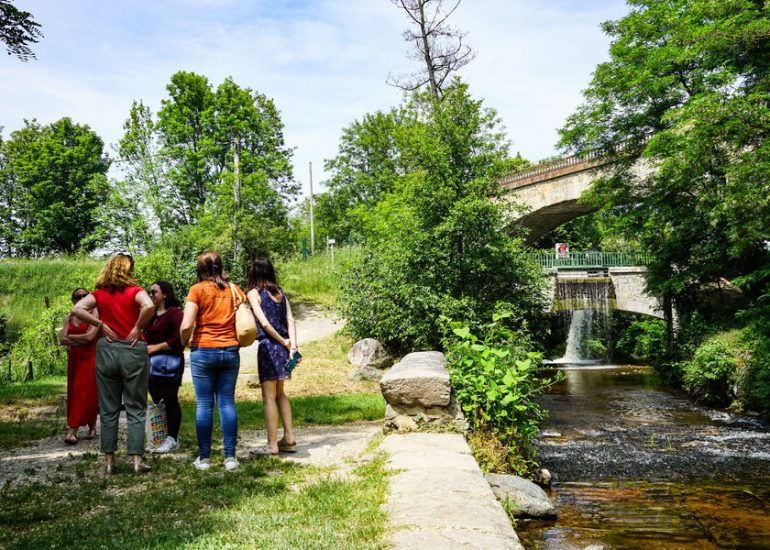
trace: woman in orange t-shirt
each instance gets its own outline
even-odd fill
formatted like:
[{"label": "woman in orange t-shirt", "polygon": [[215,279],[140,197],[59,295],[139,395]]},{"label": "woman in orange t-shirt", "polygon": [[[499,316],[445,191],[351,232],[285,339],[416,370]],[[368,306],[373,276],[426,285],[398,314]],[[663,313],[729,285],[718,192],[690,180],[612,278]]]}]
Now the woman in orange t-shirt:
[{"label": "woman in orange t-shirt", "polygon": [[197,283],[191,287],[187,297],[180,333],[183,344],[191,347],[190,366],[196,397],[196,430],[200,455],[192,464],[198,470],[208,470],[210,466],[211,442],[213,426],[213,406],[215,396],[218,407],[224,447],[225,469],[229,471],[238,468],[239,464],[235,456],[237,433],[237,414],[234,397],[234,392],[240,365],[239,347],[235,329],[235,306],[247,301],[238,285],[231,283],[223,269],[221,256],[215,251],[208,251],[199,255],[197,269]]}]

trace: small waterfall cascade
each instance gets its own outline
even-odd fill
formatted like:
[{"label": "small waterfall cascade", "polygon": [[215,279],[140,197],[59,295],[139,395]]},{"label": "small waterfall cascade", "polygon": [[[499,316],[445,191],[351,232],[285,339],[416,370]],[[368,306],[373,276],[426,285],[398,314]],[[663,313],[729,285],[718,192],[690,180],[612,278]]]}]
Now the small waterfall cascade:
[{"label": "small waterfall cascade", "polygon": [[591,277],[587,278],[565,277],[557,280],[555,297],[554,310],[562,312],[565,323],[569,321],[569,328],[567,332],[567,346],[563,357],[554,361],[554,363],[585,364],[595,363],[602,359],[606,353],[609,342],[611,317],[610,310],[614,305],[615,295],[611,280],[607,277]]}]

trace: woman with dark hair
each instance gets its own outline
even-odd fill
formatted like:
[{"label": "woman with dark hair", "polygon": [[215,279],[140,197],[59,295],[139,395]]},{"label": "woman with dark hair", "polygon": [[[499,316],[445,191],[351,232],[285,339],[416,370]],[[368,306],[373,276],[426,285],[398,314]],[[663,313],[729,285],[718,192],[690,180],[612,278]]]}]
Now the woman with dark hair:
[{"label": "woman with dark hair", "polygon": [[[95,372],[95,357],[96,339],[98,328],[82,321],[70,313],[64,324],[59,343],[68,347],[67,386],[67,424],[69,428],[68,433],[63,442],[69,444],[78,444],[78,430],[80,426],[87,425],[89,429],[88,434],[84,439],[93,439],[96,434],[96,422],[98,411],[98,402]],[[89,295],[88,289],[76,288],[73,292],[71,297],[73,306]],[[95,309],[93,313],[98,319],[98,314]]]},{"label": "woman with dark hair", "polygon": [[[132,456],[133,470],[137,473],[147,472],[152,468],[142,460],[145,446],[145,428],[147,397],[147,384],[149,361],[146,345],[142,338],[142,331],[152,314],[153,305],[146,291],[139,286],[133,276],[134,263],[131,255],[119,254],[110,258],[96,279],[95,291],[77,302],[72,311],[73,315],[98,329],[101,336],[97,342],[95,366],[101,424],[101,449],[105,454],[106,465],[105,473],[109,475],[116,472],[115,454],[118,441],[118,423],[121,407],[124,406],[128,425],[127,454]],[[100,318],[93,315],[93,310],[98,307]]]},{"label": "woman with dark hair", "polygon": [[[162,401],[165,405],[168,423],[168,435],[165,441],[151,452],[165,454],[178,448],[178,439],[181,422],[181,409],[178,398],[178,393],[184,371],[184,347],[181,342],[180,331],[183,316],[172,285],[165,281],[157,281],[151,285],[149,295],[155,307],[155,311],[144,329],[144,333],[151,364],[148,386],[153,403],[157,404]],[[151,366],[155,363],[175,366],[174,370],[166,369],[156,369]]]},{"label": "woman with dark hair", "polygon": [[[286,368],[287,361],[298,351],[295,324],[290,305],[282,289],[278,286],[273,266],[266,256],[258,256],[253,262],[248,271],[248,291],[247,296],[258,323],[258,371],[262,390],[267,437],[267,448],[255,452],[262,454],[278,455],[280,451],[291,452],[296,451],[296,442],[292,432],[292,413],[289,401],[284,392],[284,381],[291,378],[291,374]],[[283,436],[279,441],[277,437],[279,414],[283,425]]]},{"label": "woman with dark hair", "polygon": [[200,453],[192,465],[199,470],[210,469],[211,442],[213,425],[213,407],[215,396],[218,407],[225,455],[224,468],[228,471],[237,469],[239,465],[235,455],[237,436],[237,414],[234,395],[240,364],[239,346],[235,329],[235,308],[246,300],[242,290],[230,282],[223,268],[221,256],[215,251],[206,251],[199,256],[197,267],[197,283],[191,287],[187,297],[180,333],[183,344],[191,347],[190,366],[196,397],[196,431]]}]

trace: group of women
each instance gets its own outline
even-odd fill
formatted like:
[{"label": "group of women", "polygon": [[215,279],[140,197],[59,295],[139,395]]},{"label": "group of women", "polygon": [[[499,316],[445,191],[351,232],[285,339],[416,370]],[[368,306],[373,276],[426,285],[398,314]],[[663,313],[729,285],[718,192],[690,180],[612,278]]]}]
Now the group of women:
[{"label": "group of women", "polygon": [[[127,452],[132,458],[132,469],[138,473],[150,471],[151,466],[143,461],[148,390],[155,404],[166,404],[169,437],[153,452],[164,453],[177,449],[182,417],[178,394],[184,369],[184,348],[190,346],[190,367],[196,398],[196,429],[199,455],[192,464],[198,470],[210,469],[214,399],[218,406],[224,451],[224,468],[229,471],[239,468],[236,452],[238,422],[235,401],[235,387],[240,366],[240,356],[235,327],[235,309],[247,301],[257,321],[258,331],[258,369],[262,388],[268,445],[255,453],[275,455],[296,450],[290,404],[284,392],[284,381],[292,376],[286,365],[298,350],[294,321],[288,300],[277,283],[273,266],[264,255],[255,259],[247,272],[248,290],[246,294],[227,277],[219,252],[207,251],[198,256],[197,283],[190,288],[183,312],[170,283],[156,280],[147,293],[133,277],[134,263],[131,255],[119,254],[109,259],[97,278],[94,292],[79,288],[72,293],[73,308],[62,330],[61,343],[69,347],[67,417],[69,429],[64,442],[76,445],[80,426],[88,426],[88,439],[95,437],[97,412],[101,420],[101,449],[105,456],[107,474],[116,473],[115,454],[118,442],[118,421],[121,408],[125,409],[128,428]],[[150,360],[170,357],[176,366],[171,376],[150,376]],[[278,417],[283,423],[283,437],[278,441]]]}]

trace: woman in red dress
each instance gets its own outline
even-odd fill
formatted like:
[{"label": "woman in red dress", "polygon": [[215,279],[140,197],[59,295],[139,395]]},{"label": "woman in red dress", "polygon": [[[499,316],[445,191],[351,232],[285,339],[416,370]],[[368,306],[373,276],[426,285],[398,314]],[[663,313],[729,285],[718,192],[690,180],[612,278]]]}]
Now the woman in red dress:
[{"label": "woman in red dress", "polygon": [[[78,430],[80,426],[88,425],[89,429],[88,434],[84,439],[94,439],[96,432],[96,421],[98,410],[98,402],[95,372],[95,347],[98,328],[78,319],[70,314],[65,323],[60,340],[61,344],[69,347],[68,356],[67,381],[67,422],[69,429],[68,433],[64,440],[68,444],[76,444],[78,440]],[[73,305],[90,294],[84,288],[76,288],[72,294]]]}]

